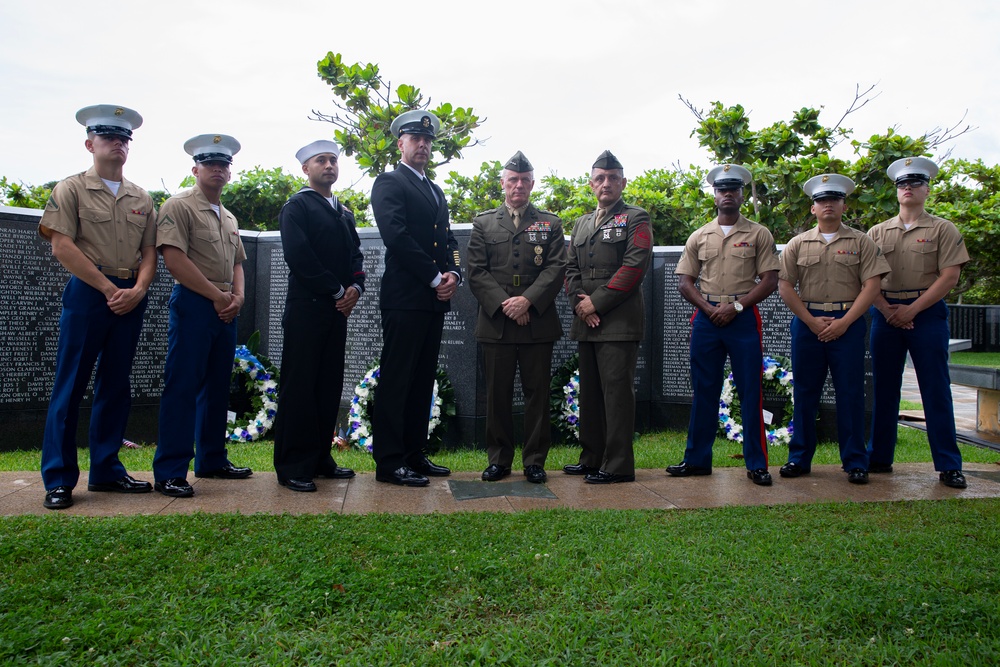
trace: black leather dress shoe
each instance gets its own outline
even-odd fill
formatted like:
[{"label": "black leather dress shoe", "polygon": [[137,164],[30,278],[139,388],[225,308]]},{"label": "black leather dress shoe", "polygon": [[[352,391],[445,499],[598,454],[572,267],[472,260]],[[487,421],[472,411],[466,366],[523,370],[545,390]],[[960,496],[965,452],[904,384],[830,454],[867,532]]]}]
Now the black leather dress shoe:
[{"label": "black leather dress shoe", "polygon": [[68,508],[73,505],[72,492],[71,487],[59,486],[47,492],[43,504],[45,508],[58,510]]},{"label": "black leather dress shoe", "polygon": [[315,484],[311,479],[305,478],[290,478],[286,479],[278,478],[278,483],[283,486],[293,491],[302,492],[314,492],[318,490]]},{"label": "black leather dress shoe", "polygon": [[162,481],[158,481],[154,485],[155,490],[166,496],[177,497],[190,497],[194,495],[194,488],[183,478],[173,478]]},{"label": "black leather dress shoe", "polygon": [[794,462],[789,462],[779,468],[779,476],[786,478],[796,478],[810,473],[811,469]]},{"label": "black leather dress shoe", "polygon": [[254,472],[248,467],[237,467],[228,461],[222,468],[211,471],[196,472],[195,476],[199,478],[241,479],[249,478]]},{"label": "black leather dress shoe", "polygon": [[108,482],[95,484],[88,484],[88,491],[95,492],[139,493],[147,493],[152,491],[152,486],[149,482],[137,480],[126,474],[121,478],[112,482]]},{"label": "black leather dress shoe", "polygon": [[355,472],[351,469],[336,466],[332,468],[325,468],[315,476],[319,478],[338,479],[349,479],[355,477]]},{"label": "black leather dress shoe", "polygon": [[430,461],[426,455],[421,455],[420,457],[410,461],[409,468],[413,471],[421,475],[430,476],[448,476],[452,473],[449,468],[437,465]]},{"label": "black leather dress shoe", "polygon": [[747,470],[747,477],[755,484],[763,486],[768,486],[772,485],[772,477],[768,470],[764,468],[752,470]]},{"label": "black leather dress shoe", "polygon": [[498,481],[511,474],[511,468],[504,468],[496,464],[491,464],[482,472],[482,480],[491,482]]},{"label": "black leather dress shoe", "polygon": [[398,485],[414,487],[424,487],[429,485],[429,479],[407,467],[404,466],[390,472],[376,472],[376,480],[380,482],[392,483]]},{"label": "black leather dress shoe", "polygon": [[542,466],[535,464],[527,466],[524,470],[524,475],[529,483],[544,483],[547,479],[547,475]]},{"label": "black leather dress shoe", "polygon": [[967,488],[967,482],[961,470],[950,470],[948,471],[944,471],[939,474],[940,481],[945,485],[949,487],[962,489]]},{"label": "black leather dress shoe", "polygon": [[692,466],[682,461],[680,464],[668,466],[665,471],[670,475],[679,477],[694,476],[705,476],[713,474],[711,467],[702,467]]},{"label": "black leather dress shoe", "polygon": [[628,482],[635,482],[635,474],[628,475],[611,473],[601,470],[597,472],[589,474],[585,476],[584,481],[591,484],[608,484]]},{"label": "black leather dress shoe", "polygon": [[861,468],[855,468],[848,471],[848,482],[855,484],[867,484],[869,480],[868,472]]},{"label": "black leather dress shoe", "polygon": [[594,474],[600,471],[600,468],[587,466],[583,464],[571,464],[563,467],[563,473],[571,475],[585,475]]},{"label": "black leather dress shoe", "polygon": [[868,469],[868,473],[881,474],[893,473],[893,466],[890,464],[886,464],[870,463]]}]

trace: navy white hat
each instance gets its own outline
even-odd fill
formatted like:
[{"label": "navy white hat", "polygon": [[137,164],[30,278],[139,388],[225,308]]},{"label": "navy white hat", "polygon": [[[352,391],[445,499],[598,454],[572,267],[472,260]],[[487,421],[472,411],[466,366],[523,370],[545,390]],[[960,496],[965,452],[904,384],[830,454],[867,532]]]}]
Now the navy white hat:
[{"label": "navy white hat", "polygon": [[333,154],[335,157],[339,157],[340,152],[340,148],[335,142],[328,140],[317,140],[299,149],[295,154],[300,163],[303,164],[313,157],[320,154],[329,153]]},{"label": "navy white hat", "polygon": [[591,168],[610,169],[623,169],[623,166],[616,156],[612,154],[610,150],[605,150],[597,159]]},{"label": "navy white hat", "polygon": [[708,184],[719,190],[741,189],[752,181],[752,176],[749,170],[739,165],[729,164],[724,164],[715,167],[709,171],[706,179]]},{"label": "navy white hat", "polygon": [[899,185],[910,183],[927,183],[938,174],[939,169],[936,163],[924,157],[909,157],[897,160],[888,167],[886,172],[889,178]]},{"label": "navy white hat", "polygon": [[435,137],[440,128],[440,121],[435,115],[427,111],[418,109],[409,111],[399,115],[390,125],[390,130],[393,135],[398,138],[403,134],[418,134]]},{"label": "navy white hat", "polygon": [[503,169],[516,173],[525,173],[534,171],[533,167],[528,159],[520,150],[504,164]]},{"label": "navy white hat", "polygon": [[815,201],[828,198],[835,198],[844,199],[855,190],[856,184],[848,177],[836,174],[823,174],[811,178],[802,185],[804,192]]},{"label": "navy white hat", "polygon": [[224,162],[228,164],[232,164],[232,158],[241,148],[240,143],[231,136],[219,134],[203,134],[192,138],[185,142],[184,151],[193,156],[195,163],[210,162]]},{"label": "navy white hat", "polygon": [[87,128],[88,133],[92,132],[98,135],[113,135],[131,139],[133,129],[140,127],[142,123],[142,115],[131,109],[116,105],[101,104],[82,108],[76,113],[76,120]]}]

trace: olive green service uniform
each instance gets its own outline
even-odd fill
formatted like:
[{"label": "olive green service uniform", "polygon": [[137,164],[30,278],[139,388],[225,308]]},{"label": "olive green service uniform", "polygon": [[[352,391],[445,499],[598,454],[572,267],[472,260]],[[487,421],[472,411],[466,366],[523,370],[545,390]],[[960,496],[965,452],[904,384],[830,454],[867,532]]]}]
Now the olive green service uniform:
[{"label": "olive green service uniform", "polygon": [[[559,217],[528,204],[520,215],[520,223],[517,227],[506,205],[483,213],[474,219],[468,250],[469,285],[480,305],[475,334],[482,348],[487,387],[487,416],[486,441],[489,463],[509,470],[514,456],[514,443],[512,407],[515,373],[519,368],[525,398],[523,466],[544,466],[551,440],[549,389],[553,343],[563,335],[554,300],[562,287],[566,264],[566,248]],[[503,313],[502,303],[512,296],[523,296],[531,302],[528,324],[521,326]]]},{"label": "olive green service uniform", "polygon": [[591,329],[580,317],[574,317],[570,337],[579,342],[580,368],[580,439],[582,447],[580,465],[615,475],[634,475],[634,456],[632,444],[635,415],[635,397],[634,382],[639,342],[644,334],[644,306],[641,284],[650,265],[653,242],[648,212],[619,200],[597,219],[598,211],[580,217],[575,223],[569,248],[566,281],[571,308],[579,302],[579,295],[589,295],[600,319],[600,325]]}]

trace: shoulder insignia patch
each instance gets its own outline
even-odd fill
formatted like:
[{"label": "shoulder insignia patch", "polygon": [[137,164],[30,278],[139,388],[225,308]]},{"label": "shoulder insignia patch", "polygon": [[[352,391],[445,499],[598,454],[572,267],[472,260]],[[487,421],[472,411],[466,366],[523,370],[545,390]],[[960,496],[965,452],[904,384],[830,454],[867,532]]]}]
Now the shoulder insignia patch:
[{"label": "shoulder insignia patch", "polygon": [[644,249],[649,249],[652,245],[652,236],[651,236],[648,224],[643,223],[639,226],[634,235],[634,246]]}]

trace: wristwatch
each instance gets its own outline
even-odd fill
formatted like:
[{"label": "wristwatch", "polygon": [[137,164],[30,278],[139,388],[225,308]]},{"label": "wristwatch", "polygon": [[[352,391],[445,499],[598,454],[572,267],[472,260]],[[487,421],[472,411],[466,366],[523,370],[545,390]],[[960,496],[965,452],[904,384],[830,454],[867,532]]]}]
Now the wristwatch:
[{"label": "wristwatch", "polygon": [[744,309],[743,305],[738,301],[735,301],[733,304],[734,308],[737,313],[742,313]]}]

